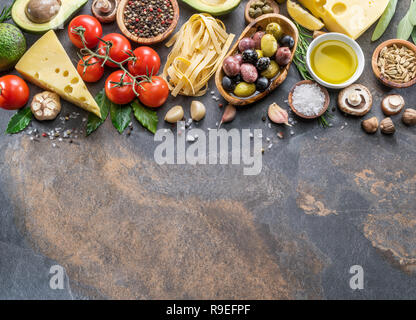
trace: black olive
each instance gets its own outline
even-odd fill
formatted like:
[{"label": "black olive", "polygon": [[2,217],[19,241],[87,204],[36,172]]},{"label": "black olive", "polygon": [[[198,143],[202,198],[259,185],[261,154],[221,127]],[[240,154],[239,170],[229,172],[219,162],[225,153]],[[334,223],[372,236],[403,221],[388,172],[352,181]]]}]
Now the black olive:
[{"label": "black olive", "polygon": [[295,43],[294,38],[288,35],[286,35],[282,37],[279,42],[282,47],[290,47],[288,48],[292,49]]},{"label": "black olive", "polygon": [[264,71],[269,67],[270,63],[270,58],[266,57],[262,57],[257,61],[256,68],[260,71]]},{"label": "black olive", "polygon": [[259,77],[256,83],[256,88],[259,92],[263,92],[264,91],[268,88],[269,84],[269,80],[265,77]]},{"label": "black olive", "polygon": [[234,90],[236,85],[234,81],[228,77],[226,76],[224,76],[222,80],[222,84],[223,88],[227,91],[232,91]]},{"label": "black olive", "polygon": [[232,78],[233,83],[237,84],[241,82],[242,81],[241,74],[238,74],[238,75]]},{"label": "black olive", "polygon": [[249,50],[245,50],[242,54],[243,62],[250,63],[254,65],[256,65],[258,59],[258,55],[256,51],[251,49],[247,49]]}]

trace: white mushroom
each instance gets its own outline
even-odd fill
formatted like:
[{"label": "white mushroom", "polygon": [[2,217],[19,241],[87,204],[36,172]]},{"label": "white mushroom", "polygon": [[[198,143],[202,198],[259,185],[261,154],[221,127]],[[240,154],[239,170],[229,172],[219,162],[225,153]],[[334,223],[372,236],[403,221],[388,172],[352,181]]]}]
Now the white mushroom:
[{"label": "white mushroom", "polygon": [[382,101],[381,106],[383,113],[388,116],[395,115],[401,112],[405,105],[405,101],[403,97],[402,96],[397,94],[392,94],[394,95],[389,95],[385,97]]},{"label": "white mushroom", "polygon": [[110,23],[116,20],[116,14],[119,0],[94,0],[92,4],[92,12],[94,15],[100,22],[105,23]]},{"label": "white mushroom", "polygon": [[60,97],[56,93],[45,91],[41,93],[34,96],[31,105],[31,110],[37,120],[51,120],[55,119],[61,110]]},{"label": "white mushroom", "polygon": [[372,96],[369,90],[365,86],[358,84],[353,84],[340,92],[338,98],[338,108],[345,113],[356,116],[362,116],[368,113],[371,109],[373,101]]}]

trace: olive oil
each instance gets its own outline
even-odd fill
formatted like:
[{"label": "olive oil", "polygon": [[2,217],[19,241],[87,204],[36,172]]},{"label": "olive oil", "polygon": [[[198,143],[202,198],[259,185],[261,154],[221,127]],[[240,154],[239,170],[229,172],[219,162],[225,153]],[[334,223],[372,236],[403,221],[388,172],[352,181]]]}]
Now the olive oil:
[{"label": "olive oil", "polygon": [[329,40],[321,43],[315,47],[311,54],[311,65],[312,69],[317,76],[324,81],[333,84],[341,84],[349,80],[355,73],[358,67],[358,59],[356,53],[349,45],[341,41],[335,40]]}]

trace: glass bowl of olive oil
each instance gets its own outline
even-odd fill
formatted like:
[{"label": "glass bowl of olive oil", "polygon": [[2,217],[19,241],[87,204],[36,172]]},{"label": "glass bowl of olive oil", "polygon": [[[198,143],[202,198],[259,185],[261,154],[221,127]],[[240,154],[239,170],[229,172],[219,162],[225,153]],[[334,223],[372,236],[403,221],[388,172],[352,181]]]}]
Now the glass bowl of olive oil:
[{"label": "glass bowl of olive oil", "polygon": [[351,38],[341,33],[327,33],[316,38],[309,46],[306,57],[306,64],[309,72],[316,82],[328,88],[335,89],[341,89],[347,87],[357,81],[364,69],[365,63],[364,53],[358,43]]}]

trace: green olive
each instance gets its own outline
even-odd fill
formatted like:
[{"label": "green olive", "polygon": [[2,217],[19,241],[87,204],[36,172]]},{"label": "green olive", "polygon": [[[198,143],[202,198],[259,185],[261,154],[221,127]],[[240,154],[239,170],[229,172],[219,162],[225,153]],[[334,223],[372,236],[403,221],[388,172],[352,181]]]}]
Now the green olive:
[{"label": "green olive", "polygon": [[281,27],[278,23],[269,23],[266,28],[266,33],[274,36],[276,40],[278,40],[282,37],[283,33],[283,31]]},{"label": "green olive", "polygon": [[273,35],[269,34],[266,34],[262,37],[261,42],[261,49],[265,57],[271,57],[276,53],[278,48],[278,44],[277,41]]},{"label": "green olive", "polygon": [[255,18],[260,17],[263,13],[262,14],[262,9],[260,8],[256,8],[254,12],[254,16]]},{"label": "green olive", "polygon": [[263,57],[264,57],[263,52],[260,50],[256,50],[258,58],[259,59]]},{"label": "green olive", "polygon": [[262,10],[263,14],[273,13],[273,11],[274,13],[273,8],[272,9],[269,5],[264,5],[266,6],[262,7]]},{"label": "green olive", "polygon": [[256,86],[254,83],[250,84],[245,82],[240,82],[236,87],[234,91],[234,94],[239,97],[248,97],[254,94],[256,90]]},{"label": "green olive", "polygon": [[279,73],[280,69],[278,65],[274,60],[270,61],[270,65],[269,66],[266,70],[261,73],[261,75],[269,79],[271,79],[273,78]]}]

